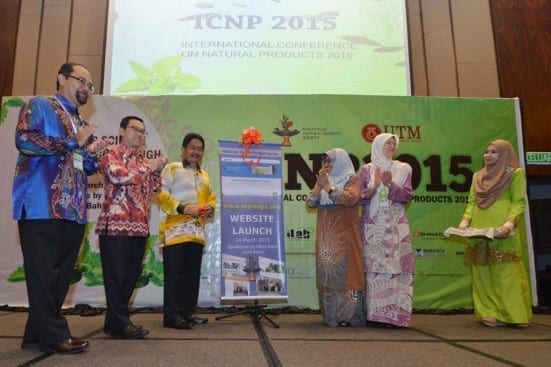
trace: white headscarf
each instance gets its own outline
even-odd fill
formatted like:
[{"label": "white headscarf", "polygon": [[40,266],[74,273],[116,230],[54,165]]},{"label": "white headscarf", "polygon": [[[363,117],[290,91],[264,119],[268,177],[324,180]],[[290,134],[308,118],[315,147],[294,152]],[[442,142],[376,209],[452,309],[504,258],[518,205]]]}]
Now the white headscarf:
[{"label": "white headscarf", "polygon": [[386,171],[390,169],[392,164],[392,158],[393,157],[389,158],[384,155],[383,150],[384,145],[390,138],[394,138],[396,143],[396,152],[399,145],[399,140],[398,136],[392,134],[386,133],[381,133],[375,137],[372,144],[371,157],[371,162],[377,166],[382,170],[380,171]]},{"label": "white headscarf", "polygon": [[[407,178],[408,171],[402,169],[404,164],[391,158],[386,157],[383,152],[384,145],[390,138],[394,138],[396,143],[396,151],[398,150],[399,142],[399,138],[397,135],[386,133],[382,133],[376,136],[372,144],[371,157],[370,180],[367,188],[372,188],[374,184],[375,173],[377,166],[382,172],[391,170],[392,176],[392,181],[397,185],[402,186]],[[379,192],[383,187],[382,183],[377,189],[376,193],[372,197],[370,201],[370,207],[369,216],[373,217],[377,211],[379,204]]]},{"label": "white headscarf", "polygon": [[[334,148],[324,153],[331,159],[333,166],[328,176],[329,182],[336,188],[343,190],[345,185],[347,184],[351,177],[355,175],[355,170],[352,162],[347,152],[340,148]],[[326,191],[322,189],[320,195],[320,204],[323,205],[333,204],[333,202]]]}]

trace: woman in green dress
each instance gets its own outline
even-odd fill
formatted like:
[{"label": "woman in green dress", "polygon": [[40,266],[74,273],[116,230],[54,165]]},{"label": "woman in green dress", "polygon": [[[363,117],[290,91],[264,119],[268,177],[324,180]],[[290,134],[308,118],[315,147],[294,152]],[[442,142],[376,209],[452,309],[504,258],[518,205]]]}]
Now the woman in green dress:
[{"label": "woman in green dress", "polygon": [[486,147],[484,154],[484,168],[474,174],[468,201],[459,229],[474,228],[495,228],[494,239],[473,237],[469,239],[465,253],[465,261],[471,265],[472,283],[472,293],[475,316],[482,319],[484,325],[491,327],[508,325],[526,328],[532,316],[529,280],[522,259],[522,238],[514,230],[525,209],[525,194],[526,184],[524,171],[519,166],[518,159],[511,144],[504,140],[495,140]]}]

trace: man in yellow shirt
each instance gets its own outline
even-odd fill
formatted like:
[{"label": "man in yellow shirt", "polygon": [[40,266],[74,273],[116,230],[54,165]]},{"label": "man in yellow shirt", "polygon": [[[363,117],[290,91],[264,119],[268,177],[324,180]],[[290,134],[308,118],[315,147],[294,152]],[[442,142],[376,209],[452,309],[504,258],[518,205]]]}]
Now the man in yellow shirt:
[{"label": "man in yellow shirt", "polygon": [[163,322],[165,327],[180,329],[191,329],[196,324],[205,324],[209,319],[193,316],[196,307],[199,292],[201,264],[204,247],[206,242],[205,235],[205,223],[214,216],[216,197],[212,190],[208,173],[200,167],[204,151],[204,139],[200,134],[190,133],[184,137],[182,145],[182,161],[169,163],[162,172],[162,187],[157,197],[164,217],[159,226],[160,237],[164,239],[163,255],[164,263],[164,311]]}]

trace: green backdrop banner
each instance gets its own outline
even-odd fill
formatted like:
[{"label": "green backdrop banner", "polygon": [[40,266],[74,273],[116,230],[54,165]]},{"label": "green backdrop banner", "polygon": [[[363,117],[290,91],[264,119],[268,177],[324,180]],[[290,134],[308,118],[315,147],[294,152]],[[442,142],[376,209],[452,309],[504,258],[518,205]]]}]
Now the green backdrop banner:
[{"label": "green backdrop banner", "polygon": [[[368,161],[372,140],[377,133],[388,132],[400,136],[400,142],[397,158],[412,165],[415,195],[407,210],[411,228],[417,272],[415,276],[414,308],[472,308],[469,269],[463,263],[464,244],[462,240],[444,238],[443,232],[448,226],[457,226],[465,207],[472,174],[483,166],[482,156],[485,146],[494,139],[507,139],[515,146],[522,140],[519,135],[518,99],[487,99],[320,95],[264,95],[196,96],[117,97],[96,96],[83,112],[88,121],[100,123],[98,135],[113,142],[118,141],[118,123],[123,115],[136,114],[145,117],[148,133],[146,155],[152,157],[164,152],[172,160],[179,160],[182,137],[191,130],[202,134],[207,142],[203,167],[209,172],[216,192],[220,192],[217,140],[239,140],[243,129],[253,126],[262,132],[265,142],[282,144],[283,157],[284,211],[285,239],[289,305],[319,309],[315,284],[315,213],[306,210],[305,200],[315,181],[315,174],[320,167],[320,153],[335,147],[344,148],[351,155],[356,168]],[[209,241],[203,261],[200,306],[219,305],[220,291],[220,216],[208,227]],[[3,280],[0,304],[26,303],[23,284],[17,282],[13,272],[21,263],[16,235],[6,250],[12,255],[0,258],[0,276]],[[162,279],[158,279],[158,265],[163,261],[156,243],[156,216],[154,212],[152,219],[152,235],[146,266],[157,269],[146,273],[152,278],[140,284],[135,304],[162,304]],[[13,134],[20,98],[4,98],[1,131],[3,146],[10,147],[8,157],[4,161],[4,172],[11,172],[17,155],[13,144]],[[103,289],[84,275],[72,296],[72,302],[103,304]],[[102,197],[100,178],[92,178],[90,185],[90,215],[93,222]],[[2,238],[14,237],[15,225],[8,211],[2,211]],[[531,243],[522,224],[520,229],[527,239],[526,267],[530,268]],[[97,241],[91,233],[86,240],[91,253],[97,252]],[[11,194],[11,181],[0,193],[7,199]]]}]

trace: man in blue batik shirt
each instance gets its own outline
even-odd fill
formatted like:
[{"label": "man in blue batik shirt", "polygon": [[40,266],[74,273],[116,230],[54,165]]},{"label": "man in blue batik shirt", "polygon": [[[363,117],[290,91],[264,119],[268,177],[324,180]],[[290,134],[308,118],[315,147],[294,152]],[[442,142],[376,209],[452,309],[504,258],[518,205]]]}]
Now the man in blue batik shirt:
[{"label": "man in blue batik shirt", "polygon": [[67,63],[62,65],[57,75],[57,93],[52,97],[34,97],[21,109],[15,133],[15,143],[19,152],[13,183],[13,218],[17,220],[23,257],[29,305],[29,312],[21,347],[56,353],[69,354],[81,352],[88,346],[88,342],[72,336],[65,318],[60,311],[67,294],[73,270],[83,238],[86,220],[87,176],[98,170],[98,159],[93,155],[108,145],[106,140],[95,140],[93,134],[98,125],[85,122],[78,113],[78,107],[86,103],[95,90],[90,73],[82,64]]}]

